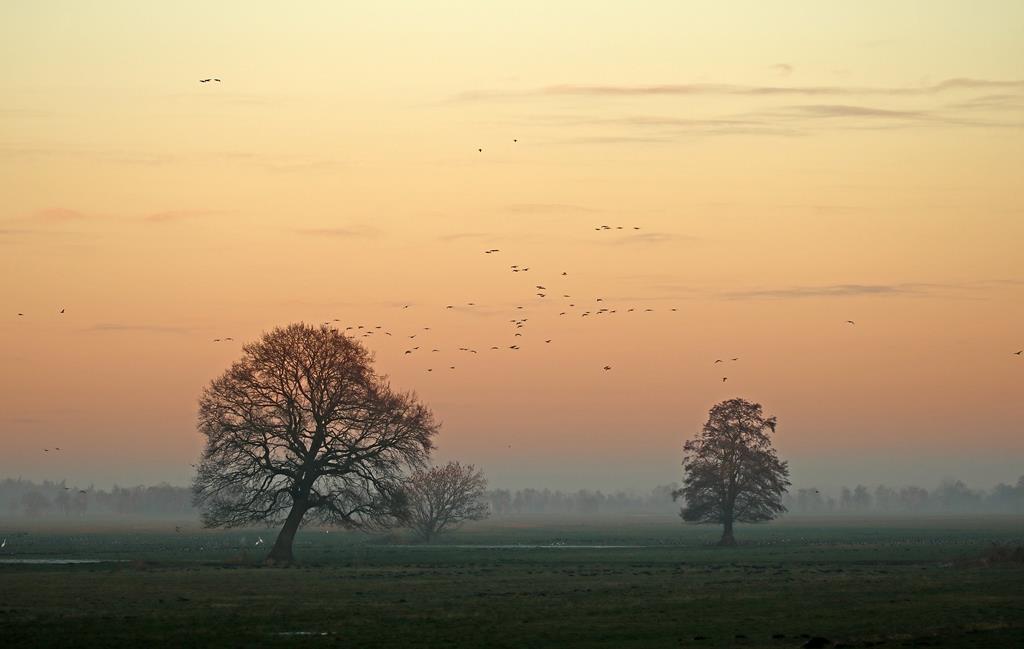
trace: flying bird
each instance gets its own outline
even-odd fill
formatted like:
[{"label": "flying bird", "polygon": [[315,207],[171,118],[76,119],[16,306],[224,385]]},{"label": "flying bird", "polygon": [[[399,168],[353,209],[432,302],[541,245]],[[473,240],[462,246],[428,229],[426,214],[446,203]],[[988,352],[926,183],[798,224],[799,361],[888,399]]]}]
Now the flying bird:
[{"label": "flying bird", "polygon": [[722,377],[722,382],[726,382],[728,379],[728,377]]},{"label": "flying bird", "polygon": [[851,320],[848,320],[845,322],[851,325],[855,325],[856,324],[855,322]]},{"label": "flying bird", "polygon": [[1021,350],[1016,352],[1013,354],[1019,356],[1024,355],[1024,350]]},{"label": "flying bird", "polygon": [[63,308],[62,307],[59,311],[60,314],[64,314],[65,313],[65,309]]},{"label": "flying bird", "polygon": [[713,364],[716,364],[724,362],[722,359],[716,359]]}]

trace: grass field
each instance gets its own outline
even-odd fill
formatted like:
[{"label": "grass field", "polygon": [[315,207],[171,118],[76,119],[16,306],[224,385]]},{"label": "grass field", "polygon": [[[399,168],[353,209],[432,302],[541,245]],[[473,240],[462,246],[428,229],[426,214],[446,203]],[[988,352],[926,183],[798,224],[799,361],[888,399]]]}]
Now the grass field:
[{"label": "grass field", "polygon": [[[799,647],[811,636],[827,637],[835,646],[1024,647],[1024,562],[982,562],[992,543],[1024,544],[1024,519],[1017,517],[845,520],[790,519],[769,525],[738,527],[736,548],[715,548],[716,528],[682,526],[674,516],[578,519],[542,517],[488,521],[446,536],[431,546],[408,545],[400,535],[370,535],[304,530],[296,540],[297,567],[270,569],[259,565],[266,546],[253,547],[260,536],[269,544],[275,536],[271,530],[202,531],[193,523],[175,533],[173,523],[72,526],[0,522],[0,537],[8,538],[8,547],[0,551],[0,647],[85,647],[595,647],[618,648],[699,647]],[[44,559],[98,560],[79,564],[9,563]]]}]

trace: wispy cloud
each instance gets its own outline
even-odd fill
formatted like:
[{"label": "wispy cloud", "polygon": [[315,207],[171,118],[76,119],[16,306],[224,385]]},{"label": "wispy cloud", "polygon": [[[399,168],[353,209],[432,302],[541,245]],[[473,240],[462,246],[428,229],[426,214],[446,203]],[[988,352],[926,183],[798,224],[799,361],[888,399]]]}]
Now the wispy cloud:
[{"label": "wispy cloud", "polygon": [[781,76],[789,76],[793,71],[793,66],[789,64],[785,63],[778,63],[773,65],[769,66],[769,68]]},{"label": "wispy cloud", "polygon": [[155,212],[141,216],[142,220],[151,223],[165,223],[212,215],[223,214],[223,211],[217,210],[169,210],[165,211]]},{"label": "wispy cloud", "polygon": [[650,245],[689,241],[696,241],[697,237],[679,234],[663,232],[642,232],[644,233],[632,234],[622,237],[616,237],[608,239],[606,243],[617,246],[638,245]]},{"label": "wispy cloud", "polygon": [[918,296],[927,294],[943,288],[953,288],[949,285],[922,283],[899,283],[895,284],[839,284],[815,286],[804,286],[770,289],[757,289],[724,293],[720,296],[730,299],[787,299],[852,297],[867,296]]},{"label": "wispy cloud", "polygon": [[844,86],[787,86],[708,83],[633,85],[589,85],[567,84],[552,85],[525,91],[468,91],[456,96],[457,101],[481,101],[505,98],[551,96],[645,96],[728,95],[757,96],[870,95],[928,95],[960,90],[1024,88],[1024,80],[994,80],[970,78],[952,78],[931,85],[896,87]]},{"label": "wispy cloud", "polygon": [[929,114],[925,111],[895,110],[853,105],[833,104],[821,104],[817,105],[801,105],[786,107],[791,111],[800,113],[812,117],[853,117],[913,119],[930,118]]},{"label": "wispy cloud", "polygon": [[989,94],[973,98],[949,105],[950,108],[958,109],[981,110],[1021,110],[1024,106],[1024,94],[1003,94]]},{"label": "wispy cloud", "polygon": [[[880,130],[920,128],[961,128],[1018,129],[1024,126],[1024,119],[1012,118],[1008,108],[1019,107],[1024,96],[1024,80],[995,80],[964,77],[918,86],[799,85],[750,85],[719,83],[632,85],[559,84],[520,91],[474,91],[455,96],[454,101],[472,102],[571,98],[574,114],[531,114],[527,119],[534,124],[560,127],[556,143],[563,144],[672,143],[688,137],[715,136],[760,136],[787,137],[804,136],[835,129]],[[635,106],[643,99],[699,97],[727,96],[733,99],[727,112],[698,101],[679,115],[608,115],[609,102],[596,100],[620,97],[637,100],[623,105]],[[777,103],[801,98],[817,100],[812,103],[781,105]],[[791,68],[785,63],[772,67],[781,73]]]}]

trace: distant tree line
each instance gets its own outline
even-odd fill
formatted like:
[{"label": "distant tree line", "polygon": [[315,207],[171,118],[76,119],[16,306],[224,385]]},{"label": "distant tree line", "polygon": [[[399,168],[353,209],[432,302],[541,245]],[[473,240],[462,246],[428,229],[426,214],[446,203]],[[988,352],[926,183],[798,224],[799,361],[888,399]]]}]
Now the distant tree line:
[{"label": "distant tree line", "polygon": [[[832,494],[811,487],[791,489],[782,497],[790,515],[885,515],[964,513],[1024,513],[1024,479],[1023,475],[1015,484],[999,484],[989,490],[972,489],[960,480],[947,481],[930,490],[918,486],[892,487],[886,485],[845,487]],[[0,517],[65,518],[100,518],[107,517],[189,519],[199,515],[191,502],[191,489],[166,484],[102,489],[70,486],[63,482],[46,481],[39,483],[22,479],[0,479]],[[569,491],[533,488],[487,490],[484,496],[491,515],[497,517],[527,514],[591,515],[596,514],[676,514],[681,503],[672,501],[672,493],[680,486],[666,483],[646,492],[588,490]]]},{"label": "distant tree line", "polygon": [[53,518],[96,518],[111,517],[185,519],[197,516],[197,510],[193,507],[191,490],[187,487],[178,487],[166,484],[150,486],[121,487],[116,485],[108,490],[91,487],[85,488],[67,485],[65,481],[58,482],[46,481],[39,483],[22,479],[5,479],[0,482],[0,516],[6,517]]},{"label": "distant tree line", "polygon": [[515,490],[501,489],[490,490],[485,494],[493,516],[524,514],[546,514],[655,513],[673,513],[679,509],[673,501],[672,492],[679,487],[675,484],[659,485],[645,495],[623,491],[608,492],[584,489],[568,492],[557,490],[528,488]]},{"label": "distant tree line", "polygon": [[798,514],[894,514],[961,513],[1024,513],[1024,475],[1013,485],[1001,483],[990,490],[977,490],[969,488],[962,480],[946,480],[930,491],[919,486],[892,487],[885,485],[878,485],[873,488],[860,484],[852,488],[843,486],[838,494],[828,495],[815,488],[802,488],[790,491],[784,496],[783,501],[789,511]]}]

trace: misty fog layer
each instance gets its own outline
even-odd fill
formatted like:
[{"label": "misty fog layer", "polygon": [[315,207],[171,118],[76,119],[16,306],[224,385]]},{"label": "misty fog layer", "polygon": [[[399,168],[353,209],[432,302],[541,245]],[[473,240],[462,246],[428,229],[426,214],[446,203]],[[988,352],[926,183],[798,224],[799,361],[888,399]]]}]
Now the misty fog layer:
[{"label": "misty fog layer", "polygon": [[[783,496],[788,516],[810,515],[855,516],[878,515],[909,516],[914,515],[1024,513],[1024,475],[1013,484],[1001,483],[990,489],[975,489],[958,480],[948,480],[930,489],[918,486],[858,485],[828,491],[811,486],[793,488]],[[39,483],[21,478],[0,480],[0,519],[20,519],[48,521],[131,520],[137,519],[198,520],[199,514],[193,506],[191,488],[165,484],[104,489],[49,481]],[[491,515],[496,517],[532,514],[587,515],[614,514],[675,514],[682,504],[671,497],[678,484],[663,484],[646,491],[586,489],[568,491],[543,488],[493,489],[487,491],[486,499]]]}]

